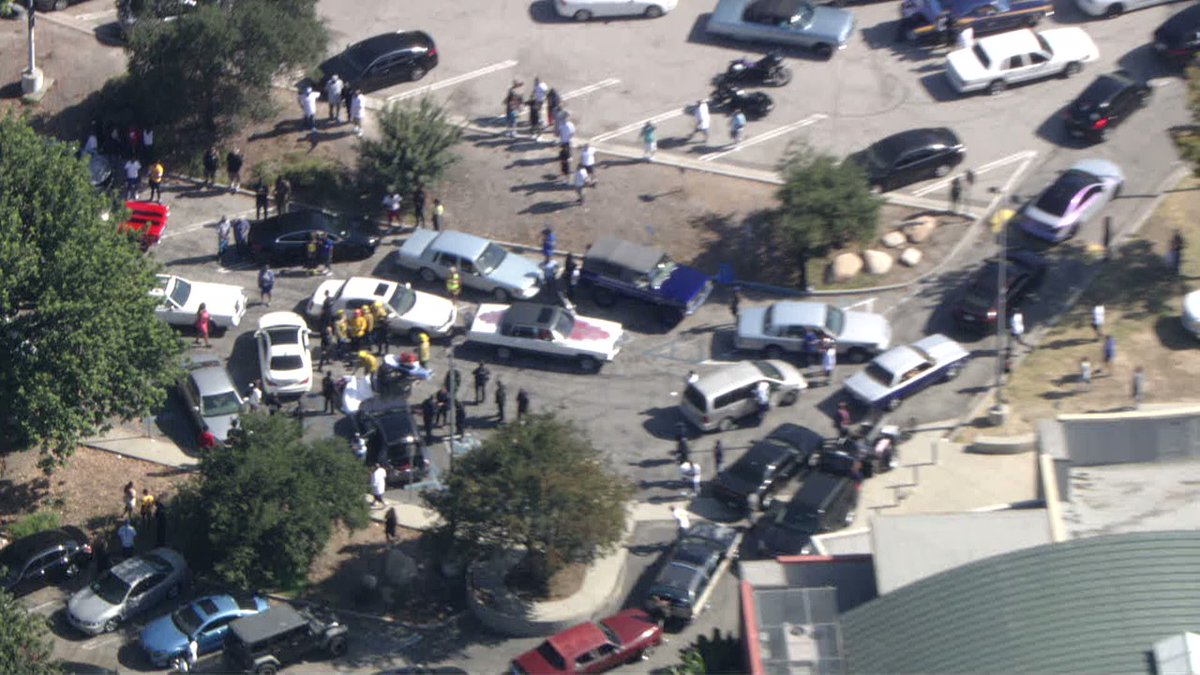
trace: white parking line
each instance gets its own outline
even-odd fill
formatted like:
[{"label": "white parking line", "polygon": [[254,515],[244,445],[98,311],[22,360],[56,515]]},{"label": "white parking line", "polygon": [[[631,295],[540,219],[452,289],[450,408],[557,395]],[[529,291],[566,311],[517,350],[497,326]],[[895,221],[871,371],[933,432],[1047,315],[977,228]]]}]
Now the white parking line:
[{"label": "white parking line", "polygon": [[476,78],[496,72],[514,67],[518,64],[518,60],[506,60],[482,68],[409,91],[394,95],[387,98],[385,102],[389,103],[419,96],[448,87]]},{"label": "white parking line", "polygon": [[643,127],[646,122],[650,122],[657,123],[677,116],[681,116],[685,115],[684,106],[679,106],[667,112],[627,125],[614,130],[591,137],[590,142],[597,143],[620,136]]},{"label": "white parking line", "polygon": [[48,607],[61,605],[63,600],[52,600],[44,602],[32,607],[28,608],[29,612],[37,613],[41,610]]},{"label": "white parking line", "polygon": [[559,99],[564,101],[579,97],[601,89],[613,86],[620,83],[620,80],[616,78],[609,78],[599,82],[568,92],[562,95]]},{"label": "white parking line", "polygon": [[94,650],[100,647],[117,641],[121,639],[119,635],[111,634],[103,637],[90,640],[80,648],[83,650]]},{"label": "white parking line", "polygon": [[755,136],[739,145],[723,151],[707,154],[700,157],[699,161],[709,162],[737,151],[772,139],[803,127],[810,125],[827,117],[825,114],[817,113],[802,120],[785,125]]},{"label": "white parking line", "polygon": [[[972,170],[976,176],[1013,163],[1019,162],[1031,157],[1036,156],[1037,152],[1033,150],[1025,150],[985,164]],[[910,192],[914,196],[922,196],[949,186],[953,182],[954,178],[964,176],[964,172]]]},{"label": "white parking line", "polygon": [[[174,236],[190,233],[213,225],[219,221],[210,219],[179,228],[173,229],[168,226],[168,231],[164,232],[159,241],[165,240]],[[231,222],[240,218],[255,215],[256,211],[255,208],[231,214],[227,214]]]}]

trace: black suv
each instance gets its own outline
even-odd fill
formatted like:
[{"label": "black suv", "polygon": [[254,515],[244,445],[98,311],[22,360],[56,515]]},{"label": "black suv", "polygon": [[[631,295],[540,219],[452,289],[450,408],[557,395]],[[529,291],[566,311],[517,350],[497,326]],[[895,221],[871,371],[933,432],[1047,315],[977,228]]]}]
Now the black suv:
[{"label": "black suv", "polygon": [[332,619],[327,623],[315,618],[311,613],[299,611],[288,605],[276,605],[264,612],[238,619],[230,623],[224,644],[224,657],[228,668],[261,675],[273,675],[284,666],[302,661],[310,654],[320,652],[334,658],[344,655],[348,648],[347,627]]},{"label": "black suv", "polygon": [[1097,77],[1071,104],[1063,114],[1068,132],[1074,137],[1081,137],[1102,142],[1110,130],[1124,121],[1128,116],[1148,103],[1153,89],[1123,69]]},{"label": "black suv", "polygon": [[853,522],[857,507],[862,479],[862,462],[849,454],[828,446],[813,457],[817,466],[805,478],[801,487],[786,505],[777,505],[756,524],[760,529],[757,545],[758,553],[773,556],[807,554],[811,552],[810,540],[813,535],[840,529]]},{"label": "black suv", "polygon": [[659,248],[641,245],[611,237],[602,237],[587,249],[580,271],[580,283],[590,286],[593,299],[597,305],[608,307],[614,304],[620,295],[660,306],[660,317],[665,323],[672,324],[693,313],[706,301],[712,290],[713,283],[709,276],[696,269],[675,263]]},{"label": "black suv", "polygon": [[408,485],[423,480],[427,474],[429,463],[419,430],[408,403],[403,400],[391,400],[372,398],[363,403],[355,414],[356,426],[367,442],[366,463],[370,466],[380,462],[387,470],[387,484],[392,485]]},{"label": "black suv", "polygon": [[366,259],[373,255],[379,243],[378,228],[366,218],[348,221],[326,212],[314,210],[299,210],[285,213],[253,223],[249,235],[249,245],[258,262],[269,262],[275,265],[302,264],[307,260],[307,245],[313,234],[324,233],[334,240],[333,260],[338,261]]},{"label": "black suv", "polygon": [[344,82],[365,92],[378,89],[404,81],[416,81],[422,78],[438,64],[438,54],[433,40],[427,33],[420,31],[399,31],[375,36],[349,46],[341,53],[332,57],[321,64],[320,94],[324,95],[324,83],[334,74],[338,75]]},{"label": "black suv", "polygon": [[1183,66],[1190,62],[1197,52],[1200,52],[1200,5],[1191,5],[1169,18],[1154,31],[1153,35],[1155,52],[1164,60],[1174,65]]},{"label": "black suv", "polygon": [[92,557],[92,550],[86,535],[76,527],[65,527],[36,533],[14,541],[0,550],[0,586],[6,591],[15,595],[22,595],[36,590],[53,581],[60,581],[72,578],[88,566]]},{"label": "black suv", "polygon": [[807,466],[810,456],[821,449],[824,439],[815,432],[805,427],[788,423],[777,428],[766,437],[753,445],[731,465],[720,473],[712,485],[713,496],[737,511],[770,508],[775,493],[803,468]]}]

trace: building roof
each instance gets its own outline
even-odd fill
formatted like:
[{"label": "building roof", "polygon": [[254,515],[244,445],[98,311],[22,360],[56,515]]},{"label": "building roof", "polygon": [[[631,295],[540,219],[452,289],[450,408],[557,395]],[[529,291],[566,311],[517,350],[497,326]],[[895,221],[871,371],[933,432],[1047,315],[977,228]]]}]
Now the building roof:
[{"label": "building roof", "polygon": [[606,262],[613,265],[630,269],[643,274],[647,274],[654,270],[665,254],[662,249],[656,247],[639,245],[625,240],[612,237],[602,237],[593,243],[586,253],[585,260],[593,260]]},{"label": "building roof", "polygon": [[879,593],[885,595],[917,581],[974,561],[1013,551],[1046,544],[1052,541],[1049,520],[1044,510],[1039,509],[980,512],[879,516],[872,520],[871,540],[875,558],[876,579]]},{"label": "building roof", "polygon": [[1152,648],[1161,639],[1200,626],[1200,531],[1170,531],[1123,534],[1045,545],[982,560],[921,580],[841,615],[841,622],[850,672],[919,672],[923,673],[1018,672],[1149,672]]},{"label": "building roof", "polygon": [[1200,503],[1195,498],[1195,486],[1200,483],[1200,462],[1172,462],[1160,464],[1127,464],[1104,466],[1074,467],[1069,470],[1069,501],[1062,501],[1063,521],[1071,538],[1142,531],[1177,529],[1200,529]]}]

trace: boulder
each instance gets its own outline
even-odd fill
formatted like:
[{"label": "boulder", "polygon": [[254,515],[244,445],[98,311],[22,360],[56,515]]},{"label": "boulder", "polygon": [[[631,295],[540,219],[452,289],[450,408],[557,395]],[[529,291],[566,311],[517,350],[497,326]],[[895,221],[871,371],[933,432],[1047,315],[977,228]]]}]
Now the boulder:
[{"label": "boulder", "polygon": [[898,248],[904,245],[908,241],[904,233],[898,230],[894,230],[885,234],[881,237],[881,241],[884,246],[888,248]]},{"label": "boulder", "polygon": [[931,236],[938,225],[938,220],[935,216],[929,215],[923,215],[904,223],[901,227],[911,243],[921,243],[927,240]]},{"label": "boulder", "polygon": [[918,249],[911,247],[907,248],[900,254],[899,259],[901,263],[909,267],[913,267],[920,263],[923,257],[923,253]]},{"label": "boulder", "polygon": [[856,253],[847,252],[836,255],[831,262],[827,271],[828,280],[832,283],[844,282],[851,279],[861,272],[863,267],[863,259]]},{"label": "boulder", "polygon": [[893,265],[893,258],[886,252],[875,250],[865,250],[862,255],[867,273],[878,276],[883,275],[889,272]]},{"label": "boulder", "polygon": [[412,558],[398,549],[392,548],[386,552],[383,576],[389,586],[406,586],[416,578],[418,570],[416,563]]}]

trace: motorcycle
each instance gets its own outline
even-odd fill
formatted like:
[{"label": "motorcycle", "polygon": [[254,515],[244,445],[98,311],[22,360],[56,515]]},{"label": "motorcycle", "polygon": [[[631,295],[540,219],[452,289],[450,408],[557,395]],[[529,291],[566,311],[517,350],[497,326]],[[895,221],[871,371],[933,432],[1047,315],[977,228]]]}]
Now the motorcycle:
[{"label": "motorcycle", "polygon": [[742,58],[731,61],[726,71],[714,77],[714,84],[719,87],[726,86],[730,87],[763,85],[780,87],[788,84],[792,78],[792,70],[784,64],[781,56],[776,52],[772,52],[755,62]]},{"label": "motorcycle", "polygon": [[710,106],[715,110],[733,113],[740,110],[750,119],[756,119],[764,117],[774,108],[774,102],[770,96],[762,92],[756,92],[746,93],[745,91],[728,86],[718,86],[710,96]]}]

